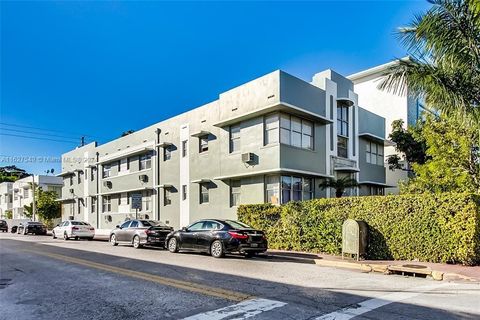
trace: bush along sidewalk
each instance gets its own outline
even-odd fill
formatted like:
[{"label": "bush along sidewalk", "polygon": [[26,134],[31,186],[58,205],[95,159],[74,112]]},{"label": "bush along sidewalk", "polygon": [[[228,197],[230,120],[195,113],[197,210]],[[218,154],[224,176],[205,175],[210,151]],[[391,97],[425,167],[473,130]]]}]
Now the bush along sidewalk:
[{"label": "bush along sidewalk", "polygon": [[427,262],[460,263],[467,265],[480,264],[480,195],[445,193],[443,194],[428,194],[389,196],[354,197],[331,199],[318,199],[301,202],[290,202],[279,207],[267,204],[243,205],[238,208],[238,219],[254,227],[266,231],[270,248],[332,254],[340,254],[342,241],[342,225],[346,218],[364,220],[369,225],[367,259],[396,260],[417,260]]}]

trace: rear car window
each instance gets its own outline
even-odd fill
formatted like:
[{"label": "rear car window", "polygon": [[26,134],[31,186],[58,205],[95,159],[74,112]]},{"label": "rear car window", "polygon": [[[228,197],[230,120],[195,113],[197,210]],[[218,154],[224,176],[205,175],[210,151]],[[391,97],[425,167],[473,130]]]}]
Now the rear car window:
[{"label": "rear car window", "polygon": [[154,226],[167,226],[167,225],[160,221],[148,220],[143,220],[139,221],[144,225],[142,226],[149,226],[147,227]]},{"label": "rear car window", "polygon": [[71,224],[74,225],[88,225],[87,223],[78,221],[71,221]]},{"label": "rear car window", "polygon": [[232,227],[238,229],[251,229],[251,227],[245,224],[238,221],[228,220],[225,221]]}]

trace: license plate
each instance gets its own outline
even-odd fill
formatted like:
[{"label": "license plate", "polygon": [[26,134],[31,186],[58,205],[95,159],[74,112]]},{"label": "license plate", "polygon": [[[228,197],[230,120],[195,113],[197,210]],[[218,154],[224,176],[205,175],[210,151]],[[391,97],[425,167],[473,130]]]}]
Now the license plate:
[{"label": "license plate", "polygon": [[257,243],[253,243],[252,242],[251,247],[258,247],[258,244]]}]

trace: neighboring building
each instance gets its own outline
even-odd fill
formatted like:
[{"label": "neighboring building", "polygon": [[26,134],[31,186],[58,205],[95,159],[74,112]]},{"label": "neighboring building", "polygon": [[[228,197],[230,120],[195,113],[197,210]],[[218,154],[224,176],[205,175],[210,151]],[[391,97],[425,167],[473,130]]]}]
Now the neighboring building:
[{"label": "neighboring building", "polygon": [[[88,221],[100,229],[108,229],[137,215],[132,206],[140,198],[139,217],[162,220],[175,227],[185,226],[198,219],[209,217],[236,218],[237,205],[270,202],[275,204],[330,196],[333,192],[318,188],[320,180],[330,177],[352,176],[365,182],[360,189],[361,194],[379,193],[385,182],[383,165],[363,164],[366,143],[372,140],[384,141],[384,119],[370,114],[358,107],[357,98],[351,81],[329,69],[314,76],[311,84],[281,71],[275,71],[219,95],[219,99],[205,105],[99,146],[94,142],[62,155],[63,196],[62,200],[63,219],[79,219]],[[362,127],[358,122],[363,116],[370,124]],[[356,188],[347,192],[352,195],[360,194]]]},{"label": "neighboring building", "polygon": [[2,182],[4,183],[0,183],[0,218],[6,219],[5,212],[5,211],[10,210],[12,210],[13,196],[12,192],[13,186],[13,182]]},{"label": "neighboring building", "polygon": [[[405,95],[396,94],[392,92],[381,90],[378,87],[382,80],[387,69],[393,64],[398,62],[391,62],[353,74],[347,77],[354,83],[354,91],[359,95],[358,104],[363,108],[386,119],[386,138],[390,135],[392,128],[392,122],[400,119],[404,121],[405,128],[410,125],[416,124],[417,120],[422,118],[422,114],[426,111],[430,112],[419,99],[414,98],[408,95],[408,87]],[[404,170],[389,170],[387,164],[386,180],[386,184],[391,187],[387,188],[387,192],[398,193],[398,183],[399,181],[408,179],[408,171]],[[387,143],[384,152],[385,162],[387,157],[393,154],[397,154],[394,144]],[[404,168],[408,169],[407,164],[403,162]]]},{"label": "neighboring building", "polygon": [[11,193],[13,200],[11,208],[13,212],[13,219],[25,219],[26,217],[24,214],[24,206],[27,205],[28,206],[32,204],[33,200],[33,196],[32,183],[35,182],[36,186],[40,188],[45,191],[55,191],[58,195],[60,199],[63,183],[61,178],[55,176],[37,175],[29,176],[25,178],[17,180],[13,184]]}]

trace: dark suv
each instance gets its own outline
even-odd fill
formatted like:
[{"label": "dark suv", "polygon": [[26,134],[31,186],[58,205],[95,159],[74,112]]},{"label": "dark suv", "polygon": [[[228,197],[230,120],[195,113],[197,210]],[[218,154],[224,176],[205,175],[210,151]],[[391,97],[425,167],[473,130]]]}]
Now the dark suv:
[{"label": "dark suv", "polygon": [[8,232],[8,225],[6,221],[4,220],[0,220],[0,231],[4,232]]}]

